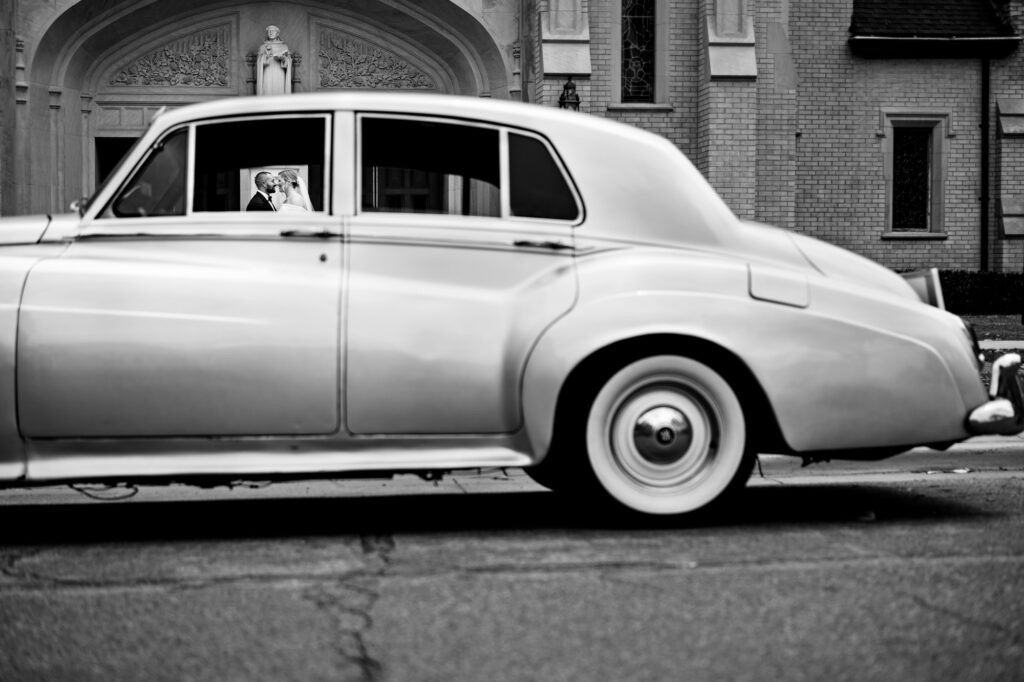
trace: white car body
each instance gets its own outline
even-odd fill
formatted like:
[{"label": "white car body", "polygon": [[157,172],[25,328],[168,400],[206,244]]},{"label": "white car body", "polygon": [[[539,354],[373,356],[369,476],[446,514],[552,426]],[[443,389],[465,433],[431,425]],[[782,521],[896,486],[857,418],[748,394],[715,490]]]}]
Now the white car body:
[{"label": "white car body", "polygon": [[[798,234],[738,220],[678,149],[660,137],[595,117],[522,104],[445,96],[352,93],[230,99],[164,112],[79,215],[17,217],[0,220],[0,482],[11,487],[77,481],[167,482],[338,476],[359,472],[440,471],[470,467],[532,467],[559,457],[556,435],[575,426],[559,421],[578,400],[591,400],[614,370],[646,357],[692,357],[724,377],[746,414],[742,449],[811,456],[877,457],[920,445],[950,444],[980,433],[1021,431],[1016,365],[1006,366],[1002,395],[991,395],[979,380],[977,348],[959,318],[924,302],[905,279],[857,255]],[[322,168],[316,162],[318,210],[308,213],[199,210],[199,159],[210,125],[265,120],[323,128]],[[424,189],[408,189],[401,200],[415,202],[419,190],[464,210],[490,203],[489,216],[366,208],[387,194],[382,167],[365,165],[370,142],[395,155],[408,150],[362,133],[406,124],[479,134],[497,144],[493,188],[479,194],[469,175]],[[115,215],[150,157],[178,130],[187,154],[177,215]],[[513,216],[527,183],[509,162],[512,146],[535,153],[546,148],[565,185],[549,172],[545,184],[561,187],[559,216]],[[695,429],[707,404],[711,448],[730,428],[712,401],[667,398],[671,412]],[[610,490],[626,506],[657,513],[691,511],[718,497],[749,464],[748,456],[696,501],[649,505]],[[238,193],[227,171],[210,192]],[[288,144],[268,145],[266,164],[293,163],[269,153]],[[645,414],[660,404],[656,395],[636,409]],[[652,496],[672,500],[675,482]]]}]

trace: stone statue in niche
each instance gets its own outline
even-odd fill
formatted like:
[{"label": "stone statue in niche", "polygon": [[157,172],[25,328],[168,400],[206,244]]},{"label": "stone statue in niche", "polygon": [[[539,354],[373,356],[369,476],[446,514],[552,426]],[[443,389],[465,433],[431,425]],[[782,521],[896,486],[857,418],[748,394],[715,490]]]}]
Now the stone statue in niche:
[{"label": "stone statue in niche", "polygon": [[261,46],[257,55],[256,64],[256,95],[274,95],[291,93],[292,71],[292,56],[287,44],[280,39],[280,29],[274,25],[266,26],[266,39]]}]

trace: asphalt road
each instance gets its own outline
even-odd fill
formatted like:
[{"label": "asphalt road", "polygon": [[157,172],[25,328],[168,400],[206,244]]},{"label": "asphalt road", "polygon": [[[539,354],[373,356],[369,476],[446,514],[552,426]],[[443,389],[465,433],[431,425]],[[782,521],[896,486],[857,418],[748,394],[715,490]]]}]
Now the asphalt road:
[{"label": "asphalt road", "polygon": [[545,492],[516,471],[464,472],[435,485],[406,476],[392,481],[329,482],[213,491],[172,488],[144,489],[126,502],[97,502],[69,489],[0,492],[0,680],[902,680],[1024,680],[1024,440],[996,439],[942,453],[923,450],[879,463],[800,466],[770,457],[737,506],[729,512],[689,521],[640,518],[598,511]]}]

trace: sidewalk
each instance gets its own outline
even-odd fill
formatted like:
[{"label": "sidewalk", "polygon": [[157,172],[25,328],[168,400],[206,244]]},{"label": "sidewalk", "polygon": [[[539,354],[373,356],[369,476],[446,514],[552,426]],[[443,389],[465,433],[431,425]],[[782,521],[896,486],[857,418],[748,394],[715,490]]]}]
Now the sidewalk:
[{"label": "sidewalk", "polygon": [[977,436],[956,444],[945,450],[938,450],[928,447],[918,447],[901,454],[880,460],[835,460],[803,467],[801,459],[793,456],[766,454],[760,455],[761,465],[766,475],[784,475],[789,474],[812,475],[816,473],[834,474],[851,473],[862,473],[880,474],[964,470],[968,472],[989,471],[1013,471],[1024,475],[1024,433],[1013,436]]},{"label": "sidewalk", "polygon": [[996,350],[1011,351],[1024,349],[1024,340],[980,340],[979,344],[982,350]]}]

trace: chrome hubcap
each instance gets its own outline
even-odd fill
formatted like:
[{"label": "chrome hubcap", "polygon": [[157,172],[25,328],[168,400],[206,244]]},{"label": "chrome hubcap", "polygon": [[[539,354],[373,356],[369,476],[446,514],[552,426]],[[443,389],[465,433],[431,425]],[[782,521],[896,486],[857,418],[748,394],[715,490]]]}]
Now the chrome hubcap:
[{"label": "chrome hubcap", "polygon": [[718,423],[713,411],[700,393],[692,387],[658,379],[648,379],[620,399],[615,406],[608,434],[610,447],[620,471],[639,484],[665,489],[680,485],[699,477],[714,459]]},{"label": "chrome hubcap", "polygon": [[678,460],[684,456],[689,449],[693,439],[692,426],[683,412],[670,406],[662,405],[646,411],[636,421],[633,432],[633,442],[639,455],[644,459],[654,464],[664,465]]}]

